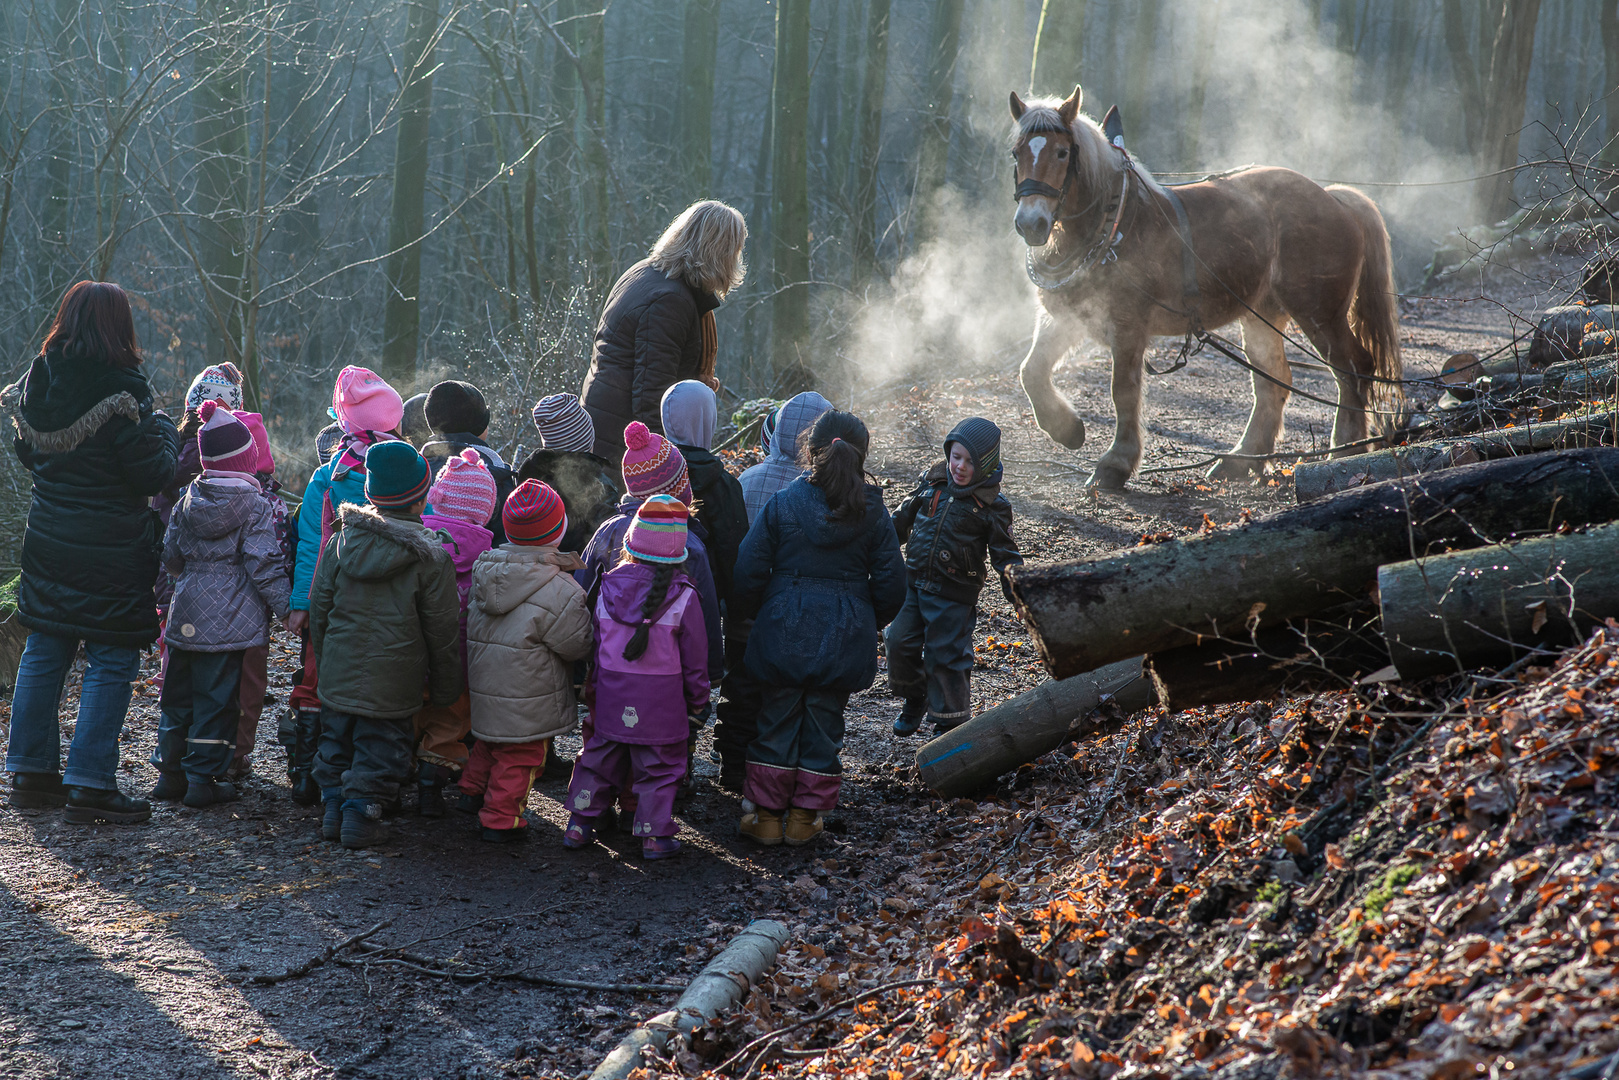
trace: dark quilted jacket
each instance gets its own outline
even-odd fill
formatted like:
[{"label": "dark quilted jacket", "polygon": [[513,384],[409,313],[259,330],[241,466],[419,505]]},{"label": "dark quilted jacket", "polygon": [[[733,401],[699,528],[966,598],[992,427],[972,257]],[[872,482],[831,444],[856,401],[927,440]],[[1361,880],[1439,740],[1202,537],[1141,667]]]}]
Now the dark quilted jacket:
[{"label": "dark quilted jacket", "polygon": [[937,463],[924,474],[917,489],[900,506],[893,517],[896,531],[904,547],[909,580],[920,589],[958,602],[974,603],[985,582],[985,553],[1001,578],[1003,592],[1007,591],[1003,569],[1023,562],[1011,533],[1012,511],[1008,500],[1000,492],[998,483],[978,483],[965,493],[953,493],[943,461]]},{"label": "dark quilted jacket", "polygon": [[697,377],[701,364],[701,318],[719,304],[717,296],[696,292],[644,260],[627,270],[613,286],[595,333],[591,365],[580,396],[593,421],[596,438],[593,452],[616,465],[624,456],[623,429],[637,419],[654,432],[662,434],[661,403],[664,392],[676,382]]},{"label": "dark quilted jacket", "polygon": [[172,646],[195,652],[229,652],[268,644],[269,615],[286,616],[291,584],[273,509],[260,490],[242,479],[204,477],[187,486],[174,508],[165,537],[164,564],[175,583],[164,638]]},{"label": "dark quilted jacket", "polygon": [[142,647],[156,640],[159,630],[154,587],[160,559],[162,527],[148,500],[170,482],[176,468],[179,437],[170,418],[154,412],[151,392],[144,375],[92,360],[72,361],[55,352],[35,359],[24,381],[0,391],[0,402],[10,414],[16,431],[15,453],[34,479],[21,556],[20,619],[32,630],[114,646]]}]

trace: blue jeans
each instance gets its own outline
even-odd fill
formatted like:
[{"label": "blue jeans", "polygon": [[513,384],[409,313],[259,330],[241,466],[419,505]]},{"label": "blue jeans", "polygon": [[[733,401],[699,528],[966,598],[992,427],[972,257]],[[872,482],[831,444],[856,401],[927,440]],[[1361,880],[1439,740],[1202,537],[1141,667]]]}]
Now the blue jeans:
[{"label": "blue jeans", "polygon": [[84,676],[76,725],[65,770],[61,769],[59,712],[64,682],[80,643],[77,639],[35,632],[29,634],[20,663],[12,704],[10,739],[5,767],[8,772],[53,773],[61,771],[66,785],[115,790],[120,736],[131,698],[131,684],[139,672],[140,654],[137,648],[84,642],[89,663]]}]

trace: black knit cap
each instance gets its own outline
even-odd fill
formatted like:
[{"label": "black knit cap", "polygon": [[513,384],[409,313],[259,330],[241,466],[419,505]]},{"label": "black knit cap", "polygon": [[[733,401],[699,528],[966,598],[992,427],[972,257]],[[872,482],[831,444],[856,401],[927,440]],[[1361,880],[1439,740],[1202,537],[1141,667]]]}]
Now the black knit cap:
[{"label": "black knit cap", "polygon": [[1002,431],[991,421],[981,417],[970,417],[955,426],[944,442],[944,451],[948,455],[952,443],[960,442],[970,454],[982,480],[992,479],[1001,467],[999,451]]},{"label": "black knit cap", "polygon": [[473,385],[463,381],[449,380],[434,385],[426,396],[425,415],[428,426],[435,432],[463,432],[477,435],[485,431],[490,423],[490,413],[482,393]]}]

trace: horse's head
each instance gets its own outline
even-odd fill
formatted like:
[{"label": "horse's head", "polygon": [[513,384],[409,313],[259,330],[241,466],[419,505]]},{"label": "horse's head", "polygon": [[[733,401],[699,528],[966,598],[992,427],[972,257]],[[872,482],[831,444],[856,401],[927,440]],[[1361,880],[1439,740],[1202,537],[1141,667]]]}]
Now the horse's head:
[{"label": "horse's head", "polygon": [[1010,95],[1011,114],[1016,124],[1013,147],[1015,195],[1018,205],[1014,223],[1017,231],[1029,246],[1045,245],[1061,212],[1061,205],[1075,172],[1077,148],[1074,133],[1074,124],[1082,102],[1082,89],[1077,85],[1072,94],[1056,106],[1025,103],[1014,90]]}]

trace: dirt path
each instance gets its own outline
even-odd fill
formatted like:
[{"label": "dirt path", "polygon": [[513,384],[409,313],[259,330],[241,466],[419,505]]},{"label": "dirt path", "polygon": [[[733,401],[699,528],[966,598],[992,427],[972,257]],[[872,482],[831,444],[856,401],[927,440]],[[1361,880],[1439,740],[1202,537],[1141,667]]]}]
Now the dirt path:
[{"label": "dirt path", "polygon": [[[845,799],[817,850],[744,849],[734,835],[737,799],[716,787],[703,744],[700,788],[682,814],[689,854],[673,863],[642,864],[627,837],[579,854],[560,848],[562,780],[548,780],[533,800],[533,842],[515,851],[478,843],[473,820],[399,818],[384,849],[351,853],[319,840],[317,814],[291,803],[273,739],[275,705],[267,710],[253,777],[241,803],[202,812],[164,807],[143,827],[71,829],[54,813],[0,809],[0,1075],[19,1078],[410,1077],[575,1076],[591,1067],[628,1026],[670,1004],[674,996],[557,990],[508,978],[453,981],[396,964],[360,963],[355,949],[299,978],[261,986],[252,977],[281,974],[353,935],[387,922],[370,940],[484,973],[530,972],[595,982],[681,983],[748,918],[772,914],[812,941],[833,908],[868,920],[905,879],[913,844],[938,808],[915,783],[910,751],[887,731],[898,704],[878,687],[851,703]],[[1112,433],[1105,364],[1081,355],[1058,379],[1079,404],[1094,441],[1078,456],[1059,451],[1037,431],[1011,371],[919,380],[857,402],[876,435],[872,464],[899,498],[957,418],[977,412],[1001,422],[1019,539],[1030,560],[1065,560],[1134,543],[1142,534],[1182,531],[1289,503],[1287,479],[1214,486],[1192,471],[1151,474],[1122,494],[1091,498],[1080,484]],[[1183,464],[1234,444],[1248,412],[1248,378],[1226,361],[1206,356],[1149,388],[1147,467]],[[1406,311],[1407,370],[1430,375],[1451,351],[1495,348],[1514,332],[1497,303],[1421,303]],[[1026,646],[982,651],[973,694],[979,708],[1026,689],[1042,677]],[[123,783],[133,793],[150,790],[156,695],[138,696],[125,736]],[[1322,445],[1331,424],[1327,407],[1296,399],[1284,448],[1303,451]],[[996,589],[984,594],[977,641],[1019,642],[1020,628]],[[288,647],[283,641],[271,690],[284,700]],[[1522,311],[1544,301],[1525,285],[1505,303]],[[1298,385],[1330,397],[1327,379],[1302,372]]]}]

